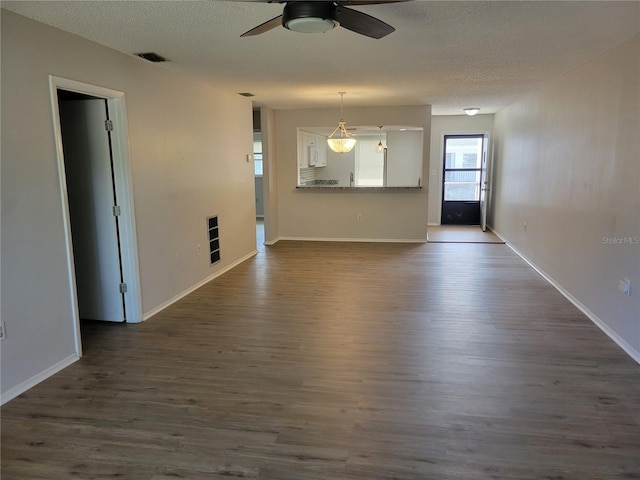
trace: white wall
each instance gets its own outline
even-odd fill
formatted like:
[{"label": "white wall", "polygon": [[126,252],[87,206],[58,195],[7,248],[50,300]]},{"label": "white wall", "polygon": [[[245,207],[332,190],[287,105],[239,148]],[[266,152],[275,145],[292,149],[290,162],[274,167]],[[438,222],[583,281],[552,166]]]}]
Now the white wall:
[{"label": "white wall", "polygon": [[[444,136],[454,134],[483,134],[489,132],[491,141],[491,132],[493,128],[494,114],[480,114],[472,117],[466,115],[444,116],[433,116],[431,123],[431,141],[429,179],[429,208],[428,221],[429,225],[439,225],[441,218],[442,196],[442,180],[444,157]],[[491,144],[488,149],[491,151]]]},{"label": "white wall", "polygon": [[[297,179],[297,139],[296,128],[300,126],[337,124],[339,109],[276,110],[276,144],[278,187],[278,207],[279,238],[412,241],[426,241],[427,189],[376,191],[331,190],[315,191],[296,189]],[[422,127],[426,133],[430,130],[431,106],[403,106],[376,108],[347,108],[344,115],[348,125],[408,125]],[[429,135],[424,135],[423,154],[426,158],[429,148]],[[358,214],[362,215],[362,221],[357,221]]]},{"label": "white wall", "polygon": [[315,168],[316,179],[323,180],[337,180],[339,186],[348,187],[350,182],[350,173],[355,171],[355,161],[357,148],[359,147],[358,142],[355,148],[346,153],[336,153],[327,147],[326,152],[327,165],[325,167]]},{"label": "white wall", "polygon": [[[499,112],[495,117],[496,163],[494,193],[494,227],[499,234],[580,304],[588,315],[598,323],[640,362],[640,35],[563,77],[547,88]],[[631,279],[633,295],[627,296],[617,290],[619,279]]]},{"label": "white wall", "polygon": [[[425,171],[423,163],[428,163],[427,157],[422,150],[424,141],[422,137],[430,135],[428,129],[426,133],[422,131],[391,131],[387,133],[387,184],[394,186],[411,186],[424,185],[424,179],[423,175]],[[422,162],[413,162],[415,158],[420,158]]]},{"label": "white wall", "polygon": [[[246,162],[246,154],[252,152],[252,102],[237,95],[221,92],[153,65],[3,10],[1,55],[2,95],[1,169],[2,237],[2,319],[7,325],[7,338],[2,341],[2,394],[22,387],[73,360],[75,353],[72,317],[72,294],[68,278],[62,198],[59,183],[48,78],[49,74],[125,92],[127,106],[143,311],[150,313],[203,281],[255,252],[255,214],[253,164]],[[205,217],[219,215],[222,261],[211,268],[208,263]],[[204,253],[198,257],[196,244],[202,245]]]}]

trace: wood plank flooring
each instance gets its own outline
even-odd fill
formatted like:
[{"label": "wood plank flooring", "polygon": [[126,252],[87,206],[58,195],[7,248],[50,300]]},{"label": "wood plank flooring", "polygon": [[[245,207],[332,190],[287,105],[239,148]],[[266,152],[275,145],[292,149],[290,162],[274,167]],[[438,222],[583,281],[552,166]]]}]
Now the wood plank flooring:
[{"label": "wood plank flooring", "polygon": [[575,308],[503,244],[399,244],[279,242],[140,325],[83,324],[83,359],[2,407],[2,479],[78,479],[195,480],[235,477],[265,480],[444,480],[525,479],[572,480],[640,478],[640,367]]},{"label": "wood plank flooring", "polygon": [[440,225],[438,226],[429,226],[427,238],[428,242],[433,243],[492,243],[503,244],[505,242],[489,229],[483,232],[479,225]]}]

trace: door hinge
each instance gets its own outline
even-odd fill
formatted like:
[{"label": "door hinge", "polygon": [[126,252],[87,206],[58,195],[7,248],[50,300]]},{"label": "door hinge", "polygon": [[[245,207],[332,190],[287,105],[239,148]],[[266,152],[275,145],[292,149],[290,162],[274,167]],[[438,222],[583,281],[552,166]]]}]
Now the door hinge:
[{"label": "door hinge", "polygon": [[123,294],[127,292],[127,284],[125,283],[121,283],[119,286],[119,292]]},{"label": "door hinge", "polygon": [[113,215],[116,216],[120,216],[121,214],[121,208],[118,206],[114,206],[112,207]]},{"label": "door hinge", "polygon": [[113,121],[111,120],[105,120],[105,129],[108,131],[113,131]]}]

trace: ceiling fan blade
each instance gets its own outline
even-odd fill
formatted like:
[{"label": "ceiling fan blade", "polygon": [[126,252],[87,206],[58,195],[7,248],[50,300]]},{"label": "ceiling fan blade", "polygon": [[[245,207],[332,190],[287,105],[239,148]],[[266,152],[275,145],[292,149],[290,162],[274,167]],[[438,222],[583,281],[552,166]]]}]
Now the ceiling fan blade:
[{"label": "ceiling fan blade", "polygon": [[413,0],[338,0],[337,3],[342,6],[347,5],[351,6],[368,5],[382,4],[399,3],[407,2]]},{"label": "ceiling fan blade", "polygon": [[[415,0],[326,0],[334,2],[339,5],[352,5],[356,6],[361,5],[369,5],[382,4],[399,3],[413,1]],[[289,2],[294,2],[298,0],[227,0],[242,3],[279,3],[281,4]],[[313,0],[316,1],[322,1],[320,0]]]},{"label": "ceiling fan blade", "polygon": [[376,18],[362,12],[344,7],[340,6],[336,8],[336,18],[340,26],[352,31],[372,38],[379,39],[395,31],[395,28]]},{"label": "ceiling fan blade", "polygon": [[248,31],[241,35],[241,37],[258,35],[266,32],[277,27],[282,26],[282,15],[280,15]]}]

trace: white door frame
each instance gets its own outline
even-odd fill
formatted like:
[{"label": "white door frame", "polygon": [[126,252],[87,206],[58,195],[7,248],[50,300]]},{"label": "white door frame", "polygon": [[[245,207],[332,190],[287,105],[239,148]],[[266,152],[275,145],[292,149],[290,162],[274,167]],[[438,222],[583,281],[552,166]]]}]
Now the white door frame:
[{"label": "white door frame", "polygon": [[70,220],[60,119],[57,93],[58,89],[81,93],[106,100],[110,118],[114,122],[111,134],[115,188],[121,209],[119,224],[121,239],[121,257],[124,282],[128,285],[125,293],[126,317],[127,323],[137,323],[143,320],[140,288],[136,228],[134,209],[133,189],[130,159],[125,94],[119,91],[50,75],[49,79],[54,131],[63,214],[65,226],[65,241],[67,252],[68,277],[72,299],[73,317],[76,348],[78,356],[82,356],[79,315]]},{"label": "white door frame", "polygon": [[481,216],[480,223],[482,231],[485,232],[487,228],[488,200],[490,191],[490,181],[489,181],[491,173],[491,157],[489,154],[489,150],[490,136],[488,132],[483,135],[482,169],[481,172],[480,186],[481,190],[480,195],[480,214]]},{"label": "white door frame", "polygon": [[[432,225],[434,226],[441,225],[442,210],[443,182],[444,171],[443,168],[445,141],[445,136],[450,135],[486,135],[489,140],[489,146],[492,150],[491,132],[484,130],[472,130],[457,129],[453,130],[444,130],[440,132],[440,150],[438,160],[438,164],[435,165],[439,174],[438,177],[438,185],[436,189],[437,196],[437,223]],[[431,169],[435,169],[433,163],[431,163]],[[493,159],[488,157],[488,161]]]}]

